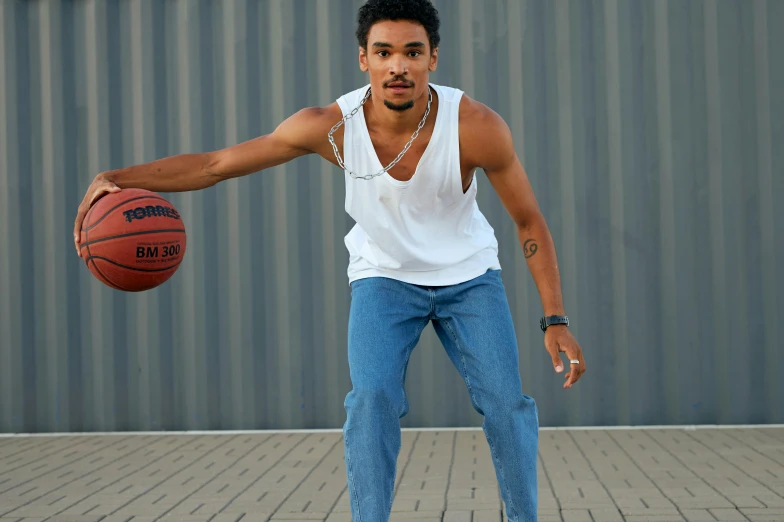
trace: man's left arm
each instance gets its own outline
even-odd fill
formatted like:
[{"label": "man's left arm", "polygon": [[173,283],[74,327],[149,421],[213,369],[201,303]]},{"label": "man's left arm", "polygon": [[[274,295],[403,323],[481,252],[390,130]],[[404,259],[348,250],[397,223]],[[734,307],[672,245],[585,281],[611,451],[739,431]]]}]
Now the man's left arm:
[{"label": "man's left arm", "polygon": [[[469,168],[482,168],[516,226],[521,247],[540,296],[545,316],[566,315],[563,303],[556,251],[548,226],[541,212],[525,171],[515,151],[512,136],[507,124],[497,113],[477,102],[468,99],[465,107],[461,107],[461,147]],[[565,325],[553,325],[546,328],[544,343],[557,373],[563,371],[560,352],[565,352],[570,360],[579,360],[580,364],[571,364],[570,369],[565,375],[564,388],[570,388],[585,371],[585,363],[580,346]]]}]

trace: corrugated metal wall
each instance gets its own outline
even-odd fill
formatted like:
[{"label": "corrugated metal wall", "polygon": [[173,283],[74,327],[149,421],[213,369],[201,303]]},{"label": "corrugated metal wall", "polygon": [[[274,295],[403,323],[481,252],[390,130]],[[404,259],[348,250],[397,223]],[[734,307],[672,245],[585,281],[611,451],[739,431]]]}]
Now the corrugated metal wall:
[{"label": "corrugated metal wall", "polygon": [[[271,131],[283,118],[304,106],[323,105],[366,82],[357,65],[354,23],[359,0],[0,1],[0,431],[50,431],[341,427],[343,398],[350,388],[346,358],[347,254],[341,239],[353,223],[343,210],[344,181],[339,170],[313,157],[199,192],[169,195],[188,227],[188,254],[177,275],[161,288],[138,295],[112,291],[94,279],[75,254],[70,234],[77,205],[95,173],[174,154],[216,149]],[[479,204],[499,236],[504,277],[517,326],[524,391],[538,400],[541,426],[578,425],[784,422],[783,342],[784,244],[784,114],[784,5],[783,1],[439,0],[443,27],[439,69],[431,81],[459,87],[506,117],[556,242],[567,308],[590,369],[576,388],[564,392],[544,350],[537,322],[542,308],[510,220],[481,173]],[[411,408],[403,426],[480,425],[462,382],[429,328],[411,360],[407,383]]]}]

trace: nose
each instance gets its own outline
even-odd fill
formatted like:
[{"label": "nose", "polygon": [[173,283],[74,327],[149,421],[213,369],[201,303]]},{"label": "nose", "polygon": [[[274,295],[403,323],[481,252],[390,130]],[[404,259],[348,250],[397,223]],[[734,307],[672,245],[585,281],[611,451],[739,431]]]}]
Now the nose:
[{"label": "nose", "polygon": [[398,76],[407,74],[407,64],[405,58],[400,56],[396,56],[389,60],[389,71],[391,76]]}]

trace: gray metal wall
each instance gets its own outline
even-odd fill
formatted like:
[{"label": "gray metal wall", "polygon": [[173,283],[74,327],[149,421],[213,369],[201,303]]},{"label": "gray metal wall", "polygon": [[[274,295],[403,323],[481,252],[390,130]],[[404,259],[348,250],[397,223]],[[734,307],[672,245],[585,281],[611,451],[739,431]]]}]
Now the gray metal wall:
[{"label": "gray metal wall", "polygon": [[[32,1],[0,0],[0,431],[50,431],[341,427],[343,398],[350,388],[346,358],[347,254],[341,239],[353,223],[343,210],[344,184],[341,171],[313,157],[199,192],[167,195],[185,217],[189,250],[177,275],[158,289],[138,295],[113,291],[95,280],[75,254],[70,234],[77,205],[95,173],[174,154],[216,149],[271,131],[283,118],[304,106],[325,104],[367,81],[358,70],[353,32],[357,0],[240,0]],[[571,0],[438,0],[443,25],[440,65],[431,81],[460,87],[507,119],[558,248],[566,307],[590,369],[576,388],[564,392],[543,348],[537,324],[542,308],[510,220],[482,174],[479,204],[498,234],[503,274],[517,326],[524,391],[538,401],[541,426],[580,425],[784,422],[783,344],[784,262],[784,119],[784,2],[777,0]],[[429,328],[411,360],[407,383],[411,407],[403,426],[460,426],[481,424],[457,373]]]}]

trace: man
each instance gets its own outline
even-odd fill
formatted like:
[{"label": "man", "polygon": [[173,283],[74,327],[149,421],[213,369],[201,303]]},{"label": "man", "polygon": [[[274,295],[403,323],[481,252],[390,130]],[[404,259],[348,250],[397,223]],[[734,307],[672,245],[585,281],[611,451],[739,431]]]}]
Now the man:
[{"label": "man", "polygon": [[519,240],[542,300],[544,340],[556,372],[564,371],[559,352],[566,352],[571,364],[563,388],[571,388],[586,369],[581,350],[569,331],[562,300],[554,245],[525,173],[515,153],[509,127],[496,113],[458,90],[429,83],[429,74],[438,67],[439,15],[428,0],[369,0],[358,12],[359,68],[369,74],[369,85],[347,94],[325,108],[305,108],[285,120],[270,134],[218,151],[200,154],[184,154],[98,175],[89,187],[75,219],[74,238],[78,252],[79,231],[86,212],[100,195],[130,187],[166,192],[203,189],[224,180],[264,170],[312,152],[345,169],[347,211],[358,223],[344,239],[350,255],[348,273],[352,296],[348,336],[348,357],[353,388],[345,400],[344,448],[352,516],[356,522],[388,521],[392,504],[397,459],[401,442],[399,421],[408,411],[404,382],[408,359],[425,326],[431,321],[448,354],[465,381],[474,408],[485,417],[483,424],[509,520],[536,521],[537,487],[538,414],[534,400],[522,393],[515,333],[502,281],[494,232],[477,207],[475,170],[483,169],[517,227]]}]

